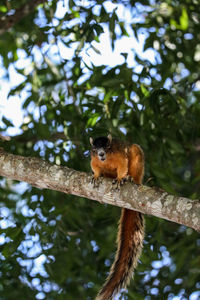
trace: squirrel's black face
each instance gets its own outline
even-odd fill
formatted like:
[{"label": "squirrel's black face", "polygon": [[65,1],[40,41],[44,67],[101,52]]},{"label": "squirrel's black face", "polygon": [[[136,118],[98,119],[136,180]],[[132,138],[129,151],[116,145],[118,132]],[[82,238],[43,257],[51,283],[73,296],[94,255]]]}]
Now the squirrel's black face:
[{"label": "squirrel's black face", "polygon": [[90,138],[90,142],[92,146],[92,153],[97,155],[100,161],[105,161],[106,159],[106,154],[109,148],[110,148],[111,142],[112,137],[110,135],[107,137],[102,137],[96,138],[93,142],[92,138]]}]

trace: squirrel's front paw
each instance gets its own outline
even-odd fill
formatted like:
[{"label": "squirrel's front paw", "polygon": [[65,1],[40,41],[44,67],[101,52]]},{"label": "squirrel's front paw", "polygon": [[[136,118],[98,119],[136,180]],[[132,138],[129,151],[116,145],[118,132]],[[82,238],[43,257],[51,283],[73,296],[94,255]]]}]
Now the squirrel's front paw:
[{"label": "squirrel's front paw", "polygon": [[100,187],[99,186],[102,181],[100,178],[101,177],[96,177],[93,175],[91,180],[91,184],[92,183],[94,188],[96,187]]},{"label": "squirrel's front paw", "polygon": [[116,190],[120,190],[120,188],[124,183],[125,182],[124,179],[118,180],[120,179],[114,179],[112,182],[113,188],[111,189]]},{"label": "squirrel's front paw", "polygon": [[128,175],[129,176],[125,177],[126,182],[129,182],[134,183],[134,180],[132,176]]}]

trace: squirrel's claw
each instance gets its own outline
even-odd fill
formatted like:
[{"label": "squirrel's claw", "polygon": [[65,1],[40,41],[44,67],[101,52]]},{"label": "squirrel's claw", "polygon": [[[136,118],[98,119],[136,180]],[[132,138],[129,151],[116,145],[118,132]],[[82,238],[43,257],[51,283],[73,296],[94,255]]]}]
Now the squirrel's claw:
[{"label": "squirrel's claw", "polygon": [[93,175],[91,180],[91,184],[92,183],[94,188],[100,187],[99,186],[99,185],[102,181],[100,177],[96,177]]},{"label": "squirrel's claw", "polygon": [[124,183],[125,182],[124,179],[118,180],[120,179],[114,179],[112,182],[113,188],[112,189],[116,190],[120,190],[120,188]]}]

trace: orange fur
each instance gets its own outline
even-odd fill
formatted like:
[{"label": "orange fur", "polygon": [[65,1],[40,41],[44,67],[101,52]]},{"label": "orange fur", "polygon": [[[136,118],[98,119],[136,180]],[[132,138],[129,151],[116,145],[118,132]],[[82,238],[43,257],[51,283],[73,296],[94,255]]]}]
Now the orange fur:
[{"label": "orange fur", "polygon": [[[117,251],[114,263],[111,268],[110,273],[104,285],[98,294],[96,300],[109,300],[118,292],[128,284],[134,268],[136,267],[138,258],[141,252],[144,235],[144,227],[143,216],[138,212],[126,209],[122,209],[122,213],[120,218],[117,242]],[[139,145],[134,144],[130,146],[123,144],[116,140],[111,141],[111,150],[106,152],[106,157],[105,161],[99,160],[98,155],[92,153],[91,162],[91,167],[94,173],[94,179],[96,180],[100,176],[108,177],[117,179],[119,182],[129,174],[137,185],[142,183],[144,171],[144,155],[142,150]]]},{"label": "orange fur", "polygon": [[103,162],[99,160],[97,156],[92,157],[91,163],[91,167],[94,173],[94,177],[97,178],[101,175],[105,177],[116,178],[120,180],[125,177],[126,177],[128,168],[128,158],[122,153],[116,152],[118,153],[112,153],[108,155],[107,154],[107,159]]}]

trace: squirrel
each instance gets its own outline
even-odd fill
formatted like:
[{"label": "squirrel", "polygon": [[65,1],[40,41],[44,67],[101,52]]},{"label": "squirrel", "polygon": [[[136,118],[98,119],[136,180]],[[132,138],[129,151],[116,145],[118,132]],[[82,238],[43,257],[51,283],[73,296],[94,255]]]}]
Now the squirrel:
[{"label": "squirrel", "polygon": [[[94,183],[94,187],[99,185],[99,176],[113,178],[118,190],[125,180],[129,178],[136,184],[141,184],[144,173],[144,153],[140,146],[136,144],[129,145],[125,142],[115,139],[114,140],[110,134],[106,137],[99,137],[94,140],[90,137],[90,144],[92,145],[91,154],[91,167],[94,174],[92,181]],[[110,272],[102,288],[97,295],[96,300],[107,300],[111,299],[124,288],[128,285],[133,272],[137,264],[138,259],[142,251],[144,235],[144,220],[143,215],[139,212],[123,208],[121,214],[118,231],[117,242],[117,250],[114,262],[111,267]]]}]

